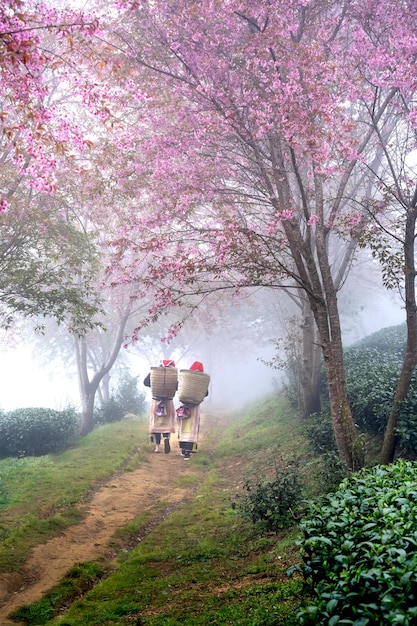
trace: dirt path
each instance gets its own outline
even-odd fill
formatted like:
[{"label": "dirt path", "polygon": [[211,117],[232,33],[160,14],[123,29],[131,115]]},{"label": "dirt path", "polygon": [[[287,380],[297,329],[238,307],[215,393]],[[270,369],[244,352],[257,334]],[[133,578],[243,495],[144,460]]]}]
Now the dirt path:
[{"label": "dirt path", "polygon": [[172,452],[167,455],[162,453],[149,455],[139,468],[113,477],[96,491],[86,508],[86,517],[83,522],[66,530],[63,534],[35,548],[26,564],[23,572],[5,575],[0,573],[0,626],[17,624],[6,617],[15,609],[38,600],[59,581],[74,564],[113,555],[109,544],[114,533],[145,511],[151,511],[152,516],[161,516],[161,508],[154,506],[161,501],[170,503],[174,506],[183,501],[191,492],[191,488],[172,487],[177,476],[192,472],[192,461],[185,462],[174,443]]}]

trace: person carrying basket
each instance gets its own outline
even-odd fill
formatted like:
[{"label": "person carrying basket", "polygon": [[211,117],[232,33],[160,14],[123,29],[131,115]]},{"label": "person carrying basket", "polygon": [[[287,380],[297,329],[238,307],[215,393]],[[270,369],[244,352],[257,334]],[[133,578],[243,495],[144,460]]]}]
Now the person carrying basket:
[{"label": "person carrying basket", "polygon": [[176,410],[178,430],[178,437],[181,454],[185,460],[191,459],[191,453],[197,452],[199,431],[200,429],[200,404],[208,394],[208,387],[210,376],[204,373],[204,368],[201,362],[196,361],[191,366],[189,370],[180,370],[178,381],[178,396],[181,404]]},{"label": "person carrying basket", "polygon": [[159,454],[162,437],[164,444],[164,453],[167,454],[171,452],[170,443],[170,435],[175,432],[175,424],[176,414],[173,401],[178,385],[177,371],[174,360],[163,360],[160,367],[152,367],[150,372],[144,380],[144,385],[151,388],[152,396],[150,411],[149,430],[151,441],[155,444],[154,452]]}]

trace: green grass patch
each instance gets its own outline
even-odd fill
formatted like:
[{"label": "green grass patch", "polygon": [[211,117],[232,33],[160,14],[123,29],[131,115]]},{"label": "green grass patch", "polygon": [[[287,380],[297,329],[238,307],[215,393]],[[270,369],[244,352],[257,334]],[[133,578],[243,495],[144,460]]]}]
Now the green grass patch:
[{"label": "green grass patch", "polygon": [[144,537],[130,553],[118,559],[116,571],[100,582],[80,600],[75,602],[65,615],[51,620],[49,625],[74,626],[123,625],[130,623],[153,626],[188,624],[190,626],[210,624],[222,625],[239,624],[287,626],[294,624],[302,583],[300,579],[287,577],[285,571],[298,557],[293,541],[287,539],[289,533],[260,535],[258,527],[239,518],[230,505],[230,495],[234,489],[223,472],[223,464],[228,459],[223,457],[209,468],[193,463],[193,484],[199,480],[199,487],[192,500],[181,505],[158,526],[157,530]]},{"label": "green grass patch", "polygon": [[11,619],[29,625],[44,625],[78,597],[84,594],[90,589],[106,574],[106,570],[95,563],[85,562],[87,563],[78,564],[71,569],[60,583],[44,596],[40,601],[27,606],[21,607],[15,611],[10,616]]},{"label": "green grass patch", "polygon": [[216,448],[216,457],[236,456],[243,457],[247,459],[259,454],[274,455],[278,447],[282,449],[287,456],[295,455],[299,456],[301,451],[307,449],[302,424],[295,414],[289,408],[283,396],[275,397],[273,396],[251,405],[243,417],[235,420],[225,428],[220,441]]},{"label": "green grass patch", "polygon": [[[239,516],[232,503],[238,489],[242,489],[247,473],[265,476],[279,457],[303,455],[307,447],[300,425],[281,399],[272,398],[253,406],[243,415],[228,415],[225,422],[207,419],[204,443],[188,465],[186,473],[176,478],[174,485],[190,489],[188,498],[173,510],[167,502],[156,503],[154,511],[161,512],[162,522],[152,531],[146,532],[147,514],[138,517],[115,535],[114,542],[118,555],[110,565],[108,575],[96,580],[93,586],[71,600],[64,614],[56,608],[62,603],[60,599],[45,609],[47,622],[26,621],[27,625],[41,623],[50,626],[125,626],[131,624],[146,626],[212,625],[291,626],[295,624],[302,588],[301,577],[287,577],[286,570],[300,559],[295,543],[296,530],[292,528],[276,533],[263,533],[260,527]],[[40,611],[33,605],[25,608],[28,616]],[[113,450],[118,448],[112,432],[108,430]],[[98,445],[100,457],[104,457],[101,441]],[[81,474],[84,461],[77,458]],[[70,466],[73,460],[67,456],[67,462]],[[84,463],[90,464],[88,453]]]},{"label": "green grass patch", "polygon": [[131,542],[142,530],[148,520],[151,513],[147,512],[135,519],[117,531],[114,535],[115,539],[120,539],[124,543]]}]

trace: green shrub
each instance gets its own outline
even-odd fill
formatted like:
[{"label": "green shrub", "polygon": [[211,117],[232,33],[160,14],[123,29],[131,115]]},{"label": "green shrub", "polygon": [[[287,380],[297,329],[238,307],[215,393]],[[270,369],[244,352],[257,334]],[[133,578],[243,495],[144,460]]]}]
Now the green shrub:
[{"label": "green shrub", "polygon": [[[375,434],[384,432],[391,408],[395,389],[401,369],[402,362],[401,357],[394,353],[388,355],[386,351],[380,352],[377,348],[365,347],[367,348],[353,347],[345,351],[345,357],[347,388],[348,395],[355,421],[362,430]],[[404,406],[405,412],[408,407]]]},{"label": "green shrub", "polygon": [[146,394],[138,389],[138,377],[133,377],[125,375],[122,379],[116,391],[116,399],[123,409],[125,413],[131,413],[137,415],[139,415],[144,412],[146,405]]},{"label": "green shrub", "polygon": [[38,456],[59,451],[65,448],[74,437],[79,425],[79,417],[73,408],[69,407],[64,410],[58,411],[46,408],[24,408],[0,414],[0,455],[5,456],[19,457],[24,456]]},{"label": "green shrub", "polygon": [[108,401],[103,402],[102,406],[95,410],[95,422],[98,424],[110,423],[122,420],[124,416],[128,413],[139,415],[145,410],[146,402],[146,395],[138,390],[138,377],[133,377],[125,376],[121,381],[118,387]]},{"label": "green shrub", "polygon": [[107,401],[103,402],[102,406],[95,410],[94,414],[95,424],[103,424],[116,422],[122,420],[125,413],[123,408],[113,396]]},{"label": "green shrub", "polygon": [[398,325],[384,328],[367,336],[354,344],[357,347],[363,349],[369,348],[376,349],[381,354],[385,354],[389,356],[395,355],[400,359],[402,359],[405,351],[406,339],[406,323]]},{"label": "green shrub", "polygon": [[329,452],[336,452],[337,450],[336,441],[334,436],[333,425],[329,413],[314,413],[316,414],[311,414],[306,422],[306,427],[305,431],[309,441],[309,445],[313,453],[318,454],[323,454]]},{"label": "green shrub", "polygon": [[[383,434],[390,414],[395,390],[401,370],[406,341],[406,328],[404,324],[396,326],[385,328],[366,337],[344,351],[347,391],[354,419],[360,430],[374,436]],[[398,449],[402,455],[411,458],[417,458],[417,376],[413,375],[411,382],[410,389],[407,399],[402,403],[397,431],[398,439]],[[328,402],[328,391],[323,383],[323,400]]]},{"label": "green shrub", "polygon": [[300,543],[304,560],[303,571],[307,587],[312,597],[311,604],[305,603],[299,612],[300,625],[323,625],[348,624],[360,626],[383,624],[400,624],[408,626],[417,623],[417,510],[415,504],[417,497],[417,464],[401,460],[394,464],[364,470],[342,481],[337,491],[311,504],[309,512],[299,525],[304,536]]},{"label": "green shrub", "polygon": [[238,504],[238,511],[241,516],[255,523],[261,522],[268,531],[276,532],[281,529],[289,527],[295,523],[297,511],[302,499],[302,486],[299,479],[298,468],[295,463],[289,463],[283,468],[275,467],[275,479],[271,481],[258,480],[254,481],[247,480],[244,486],[247,492],[240,500]]},{"label": "green shrub", "polygon": [[332,422],[328,413],[311,414],[306,422],[305,432],[307,436],[310,448],[314,455],[320,457],[320,464],[316,472],[317,485],[320,489],[320,493],[323,494],[335,489],[338,485],[346,476],[346,468],[340,458],[337,448]]}]

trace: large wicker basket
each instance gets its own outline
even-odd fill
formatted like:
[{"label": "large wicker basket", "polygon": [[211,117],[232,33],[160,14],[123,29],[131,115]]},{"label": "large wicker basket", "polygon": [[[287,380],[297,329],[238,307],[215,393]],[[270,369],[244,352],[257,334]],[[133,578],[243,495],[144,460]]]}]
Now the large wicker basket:
[{"label": "large wicker basket", "polygon": [[181,369],[178,378],[178,397],[180,402],[184,404],[199,405],[204,399],[207,392],[210,379],[210,376],[206,373],[193,370],[185,370]]},{"label": "large wicker basket", "polygon": [[158,399],[172,399],[176,394],[178,379],[178,372],[177,368],[169,367],[151,367],[150,379],[152,396]]}]

